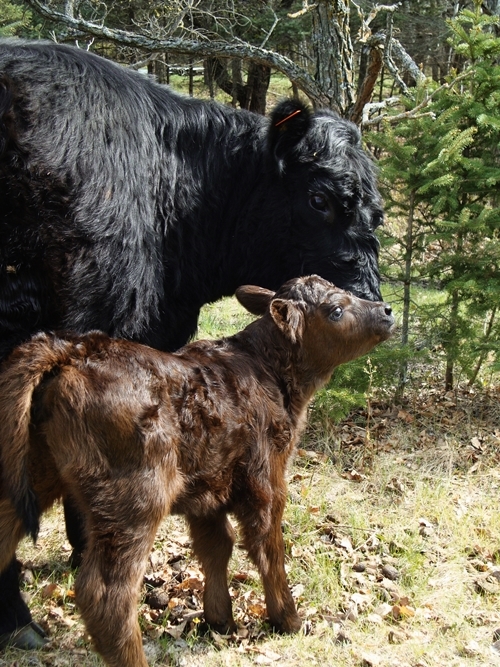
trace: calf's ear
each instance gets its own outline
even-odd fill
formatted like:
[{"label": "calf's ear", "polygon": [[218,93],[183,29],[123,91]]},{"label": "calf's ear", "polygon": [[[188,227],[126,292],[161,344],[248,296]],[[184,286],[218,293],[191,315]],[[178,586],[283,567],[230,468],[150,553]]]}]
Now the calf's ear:
[{"label": "calf's ear", "polygon": [[265,313],[275,293],[267,289],[251,285],[245,285],[238,288],[235,293],[238,300],[250,313],[260,316]]},{"label": "calf's ear", "polygon": [[277,160],[280,171],[283,170],[287,160],[297,145],[303,138],[306,134],[311,126],[311,113],[308,107],[303,103],[298,100],[289,99],[279,103],[271,114],[268,138],[270,150]]},{"label": "calf's ear", "polygon": [[300,341],[303,335],[304,321],[304,316],[302,311],[293,302],[278,298],[272,301],[270,307],[270,313],[275,323],[285,336],[293,343]]}]

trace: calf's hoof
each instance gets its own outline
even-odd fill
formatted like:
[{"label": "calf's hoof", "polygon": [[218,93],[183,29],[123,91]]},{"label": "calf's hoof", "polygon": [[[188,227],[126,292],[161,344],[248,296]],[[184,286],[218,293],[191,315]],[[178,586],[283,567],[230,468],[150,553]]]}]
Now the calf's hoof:
[{"label": "calf's hoof", "polygon": [[296,614],[277,621],[270,620],[270,623],[274,631],[280,634],[291,634],[296,633],[300,631],[302,626],[302,619]]},{"label": "calf's hoof", "polygon": [[13,632],[0,635],[0,649],[9,647],[24,650],[34,650],[39,649],[46,645],[49,641],[45,631],[33,620],[30,624],[17,629]]},{"label": "calf's hoof", "polygon": [[237,626],[233,619],[230,619],[230,621],[220,622],[213,622],[206,620],[198,625],[198,634],[206,634],[210,632],[210,631],[214,631],[222,635],[230,635],[237,631]]}]

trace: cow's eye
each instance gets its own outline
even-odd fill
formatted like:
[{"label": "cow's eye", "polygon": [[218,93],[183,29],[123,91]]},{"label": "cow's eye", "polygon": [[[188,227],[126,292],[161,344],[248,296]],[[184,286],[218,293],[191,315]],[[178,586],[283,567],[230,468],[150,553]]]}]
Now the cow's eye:
[{"label": "cow's eye", "polygon": [[339,306],[337,306],[331,311],[329,316],[331,320],[336,321],[340,320],[343,314],[343,308]]},{"label": "cow's eye", "polygon": [[316,193],[311,195],[310,194],[309,202],[311,207],[317,211],[323,213],[329,212],[329,207],[328,200],[325,196],[321,194]]}]

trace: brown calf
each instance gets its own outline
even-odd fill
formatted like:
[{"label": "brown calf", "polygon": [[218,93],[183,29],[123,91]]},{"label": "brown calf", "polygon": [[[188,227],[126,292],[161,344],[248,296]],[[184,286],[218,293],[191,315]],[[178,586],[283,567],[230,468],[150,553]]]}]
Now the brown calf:
[{"label": "brown calf", "polygon": [[234,336],[216,341],[192,342],[173,355],[95,332],[84,336],[40,334],[14,351],[0,373],[0,571],[11,559],[19,540],[27,533],[36,538],[39,516],[59,498],[70,495],[85,518],[88,543],[76,583],[76,598],[88,630],[107,664],[118,667],[146,667],[135,607],[148,556],[160,521],[168,512],[183,514],[188,521],[194,550],[205,571],[204,611],[206,621],[219,630],[235,629],[226,577],[234,539],[227,513],[233,513],[241,527],[244,544],[262,576],[269,619],[278,631],[295,632],[302,625],[286,581],[281,523],[286,497],[285,468],[305,422],[306,407],[316,390],[327,382],[336,366],[365,353],[389,336],[394,322],[389,305],[361,300],[314,276],[289,281],[276,293],[255,287],[240,287],[236,296],[250,312],[263,316]]}]

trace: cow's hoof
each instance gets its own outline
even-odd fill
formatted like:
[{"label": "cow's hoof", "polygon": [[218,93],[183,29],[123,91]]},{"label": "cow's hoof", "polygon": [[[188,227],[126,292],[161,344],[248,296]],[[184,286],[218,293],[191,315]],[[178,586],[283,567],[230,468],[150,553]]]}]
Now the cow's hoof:
[{"label": "cow's hoof", "polygon": [[68,564],[70,568],[75,569],[81,566],[82,560],[83,555],[81,551],[75,548],[72,552],[68,560]]},{"label": "cow's hoof", "polygon": [[13,632],[0,635],[0,649],[9,647],[24,650],[34,650],[39,649],[46,645],[49,641],[49,640],[44,630],[36,623],[33,620],[30,624],[17,629]]}]

